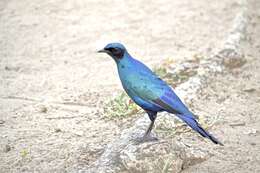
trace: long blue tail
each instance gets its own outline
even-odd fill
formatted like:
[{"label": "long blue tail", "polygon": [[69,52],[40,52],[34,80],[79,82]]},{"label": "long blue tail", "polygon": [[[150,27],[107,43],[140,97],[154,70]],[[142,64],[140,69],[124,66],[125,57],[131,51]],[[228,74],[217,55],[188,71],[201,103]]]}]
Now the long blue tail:
[{"label": "long blue tail", "polygon": [[191,116],[182,115],[178,114],[177,116],[190,126],[191,128],[197,132],[202,136],[207,138],[211,140],[213,143],[218,144],[223,146],[223,144],[213,136],[210,134],[200,126],[198,122]]}]

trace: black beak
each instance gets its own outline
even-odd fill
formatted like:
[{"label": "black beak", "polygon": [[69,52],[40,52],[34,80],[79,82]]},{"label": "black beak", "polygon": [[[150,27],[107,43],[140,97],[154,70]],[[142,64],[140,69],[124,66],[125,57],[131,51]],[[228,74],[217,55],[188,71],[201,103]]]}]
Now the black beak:
[{"label": "black beak", "polygon": [[98,53],[107,53],[108,51],[104,49],[102,49],[97,52]]}]

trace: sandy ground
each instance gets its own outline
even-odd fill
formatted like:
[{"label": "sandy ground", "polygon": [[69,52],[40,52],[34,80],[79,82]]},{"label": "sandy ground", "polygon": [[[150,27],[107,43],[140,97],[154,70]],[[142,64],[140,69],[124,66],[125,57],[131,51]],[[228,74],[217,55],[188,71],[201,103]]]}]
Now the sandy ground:
[{"label": "sandy ground", "polygon": [[[96,54],[96,50],[102,47],[108,42],[116,40],[125,43],[132,54],[151,66],[155,66],[165,58],[173,58],[176,62],[195,55],[208,56],[217,50],[228,33],[235,15],[240,9],[240,2],[227,0],[221,1],[200,0],[196,1],[187,0],[179,1],[128,1],[130,2],[91,0],[64,1],[16,0],[1,0],[0,5],[0,131],[0,172],[68,172],[77,171],[77,167],[90,165],[102,152],[104,147],[120,133],[121,128],[116,122],[104,120],[98,113],[103,102],[121,90],[114,63],[110,58]],[[207,108],[209,113],[215,111],[214,115],[221,114],[223,121],[214,128],[215,133],[222,134],[226,148],[217,152],[216,156],[202,164],[189,168],[186,172],[220,172],[220,170],[238,172],[260,170],[258,165],[259,159],[259,109],[256,104],[259,100],[259,61],[255,58],[259,57],[259,43],[256,39],[259,20],[259,14],[253,14],[258,17],[251,34],[253,47],[247,45],[248,64],[231,75],[213,77],[212,85],[205,89],[205,95],[197,102],[195,107],[202,110]],[[244,126],[230,127],[231,122],[245,122]],[[253,88],[254,92],[246,92],[243,88]]]},{"label": "sandy ground", "polygon": [[182,172],[185,173],[199,173],[203,172],[214,173],[220,172],[237,173],[256,173],[260,172],[260,101],[260,63],[259,59],[260,55],[260,43],[259,39],[260,21],[260,11],[254,9],[260,9],[260,3],[255,1],[254,1],[249,8],[251,12],[251,22],[248,28],[247,33],[248,40],[243,47],[243,51],[248,62],[241,68],[227,72],[221,75],[215,76],[211,78],[212,82],[204,91],[203,95],[200,100],[197,101],[195,107],[202,110],[208,110],[209,115],[212,111],[214,114],[221,115],[222,119],[214,128],[214,132],[222,134],[223,142],[225,143],[225,147],[217,150],[214,156],[201,164],[196,165]]}]

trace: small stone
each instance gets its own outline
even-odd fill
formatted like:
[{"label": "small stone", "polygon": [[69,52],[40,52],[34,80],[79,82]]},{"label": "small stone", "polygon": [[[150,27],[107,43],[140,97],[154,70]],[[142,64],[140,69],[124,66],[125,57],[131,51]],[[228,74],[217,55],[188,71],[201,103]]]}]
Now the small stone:
[{"label": "small stone", "polygon": [[11,69],[7,66],[5,66],[5,70],[9,71]]},{"label": "small stone", "polygon": [[255,146],[257,144],[253,142],[251,143],[250,144],[250,145]]},{"label": "small stone", "polygon": [[55,132],[57,133],[62,131],[61,130],[60,128],[55,128]]},{"label": "small stone", "polygon": [[257,90],[254,88],[247,88],[242,91],[246,92],[250,92],[248,93],[254,92]]},{"label": "small stone", "polygon": [[220,52],[219,51],[219,56],[222,58],[224,66],[230,69],[238,68],[242,66],[246,63],[246,58],[245,60],[244,55],[239,52],[235,51],[237,50],[231,49],[225,49]]},{"label": "small stone", "polygon": [[245,126],[247,124],[244,122],[236,122],[238,123],[233,123],[229,125],[232,127],[241,126]]},{"label": "small stone", "polygon": [[4,124],[6,122],[4,120],[0,120],[0,124]]},{"label": "small stone", "polygon": [[42,106],[39,108],[39,112],[43,113],[47,113],[48,109],[46,108],[48,107]]},{"label": "small stone", "polygon": [[20,67],[15,67],[5,66],[5,70],[8,71],[15,71],[15,72],[19,71]]},{"label": "small stone", "polygon": [[75,131],[74,134],[76,134],[78,136],[83,136],[84,134],[84,132],[82,131]]},{"label": "small stone", "polygon": [[7,144],[3,147],[5,148],[2,150],[6,153],[10,151],[11,150],[11,146]]}]

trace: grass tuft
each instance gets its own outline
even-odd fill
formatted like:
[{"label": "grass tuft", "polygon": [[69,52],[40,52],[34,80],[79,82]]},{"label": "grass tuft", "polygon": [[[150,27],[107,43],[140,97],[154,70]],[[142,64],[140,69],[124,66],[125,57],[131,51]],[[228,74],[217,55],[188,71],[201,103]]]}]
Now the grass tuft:
[{"label": "grass tuft", "polygon": [[181,84],[182,83],[186,82],[189,78],[197,74],[197,73],[196,69],[189,68],[181,70],[175,73],[171,72],[170,69],[167,68],[163,66],[159,66],[161,67],[154,68],[154,72],[164,80],[170,85],[173,87],[175,87]]},{"label": "grass tuft", "polygon": [[116,119],[128,117],[138,113],[138,112],[142,110],[127,96],[125,92],[122,92],[114,98],[112,99],[107,103],[106,104],[104,108],[105,116],[106,118],[111,119]]}]

